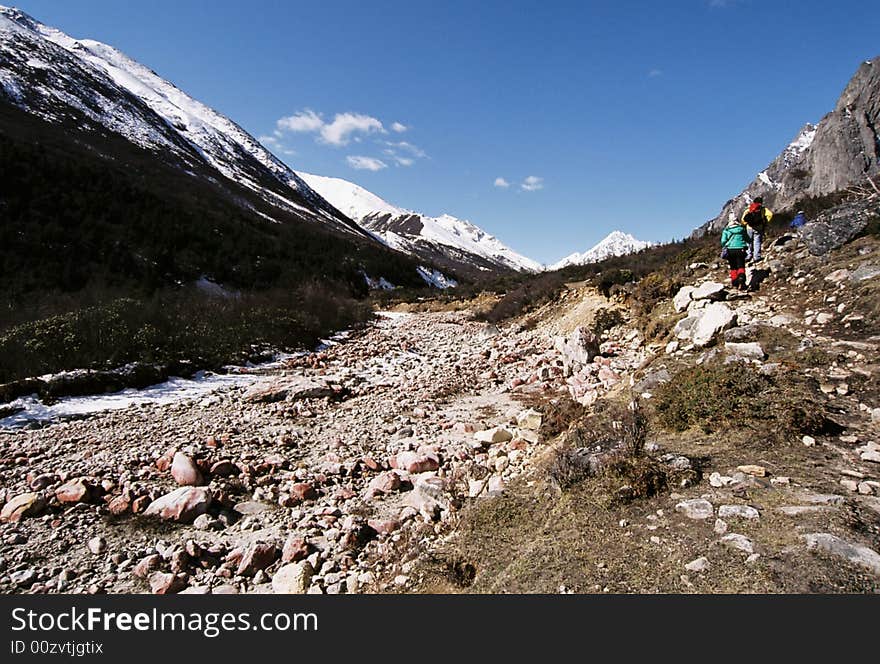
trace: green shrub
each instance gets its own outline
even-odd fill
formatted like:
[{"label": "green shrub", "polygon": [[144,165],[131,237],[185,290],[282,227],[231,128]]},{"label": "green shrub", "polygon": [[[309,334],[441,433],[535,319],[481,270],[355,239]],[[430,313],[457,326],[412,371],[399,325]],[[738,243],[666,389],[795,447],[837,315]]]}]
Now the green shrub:
[{"label": "green shrub", "polygon": [[680,372],[658,389],[652,402],[661,425],[668,430],[683,431],[696,426],[708,433],[725,430],[748,430],[765,436],[768,441],[790,440],[802,433],[816,434],[829,433],[839,430],[839,426],[828,418],[824,406],[818,397],[818,389],[815,381],[795,374],[786,374],[775,379],[761,374],[752,366],[736,363],[691,367]]}]

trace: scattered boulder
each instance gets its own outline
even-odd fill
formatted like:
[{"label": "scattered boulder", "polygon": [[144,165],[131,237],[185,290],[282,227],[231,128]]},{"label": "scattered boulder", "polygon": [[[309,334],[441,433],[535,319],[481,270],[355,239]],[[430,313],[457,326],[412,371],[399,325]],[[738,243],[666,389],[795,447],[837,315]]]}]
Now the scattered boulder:
[{"label": "scattered boulder", "polygon": [[41,494],[33,492],[27,492],[14,497],[7,502],[0,511],[0,522],[17,522],[24,518],[37,516],[42,512],[46,505],[46,501]]},{"label": "scattered boulder", "polygon": [[766,354],[760,344],[756,342],[741,343],[731,342],[725,342],[725,351],[730,355],[736,358],[751,360],[762,360],[766,358]]},{"label": "scattered boulder", "polygon": [[87,547],[90,552],[94,555],[99,555],[107,551],[107,545],[106,541],[103,537],[97,536],[90,539],[87,543]]},{"label": "scattered boulder", "polygon": [[252,402],[274,402],[286,400],[293,401],[307,399],[317,399],[334,396],[334,391],[330,385],[302,376],[296,376],[276,379],[268,383],[259,384],[253,387],[245,393],[244,400]]},{"label": "scattered boulder", "polygon": [[759,511],[753,507],[746,505],[723,505],[719,507],[718,514],[719,518],[736,518],[755,519],[759,518]]},{"label": "scattered boulder", "polygon": [[182,486],[197,486],[204,483],[203,477],[197,466],[191,458],[182,452],[176,452],[171,463],[171,475],[178,484]]},{"label": "scattered boulder", "polygon": [[687,309],[692,299],[692,294],[696,289],[692,286],[683,286],[673,298],[673,305],[677,313],[678,312],[682,312]]},{"label": "scattered boulder", "polygon": [[306,558],[309,554],[309,548],[308,544],[304,538],[296,535],[290,535],[283,546],[282,553],[282,562],[286,563],[293,562],[297,562]]},{"label": "scattered boulder", "polygon": [[273,575],[271,584],[273,591],[277,594],[305,594],[308,590],[315,572],[311,564],[305,560],[284,565]]},{"label": "scattered boulder", "polygon": [[696,572],[700,572],[704,571],[709,568],[710,565],[707,557],[703,556],[696,559],[685,565],[685,568],[689,571]]},{"label": "scattered boulder", "polygon": [[273,563],[277,554],[277,549],[274,544],[261,542],[256,542],[247,547],[239,563],[236,574],[243,576],[252,576],[258,571],[264,569]]},{"label": "scattered boulder", "polygon": [[691,341],[695,346],[700,347],[707,345],[721,332],[736,325],[737,314],[725,304],[714,301],[701,311],[691,336]]},{"label": "scattered boulder", "polygon": [[186,587],[188,578],[186,574],[181,573],[177,574],[155,571],[149,577],[149,583],[152,594],[170,594],[177,593]]},{"label": "scattered boulder", "polygon": [[713,301],[722,299],[726,296],[725,286],[719,282],[708,281],[695,288],[691,293],[691,298],[694,300],[708,299]]},{"label": "scattered boulder", "polygon": [[206,512],[212,501],[211,491],[203,488],[181,487],[153,501],[145,511],[145,515],[156,516],[166,520],[172,520],[184,523],[190,523],[198,516]]},{"label": "scattered boulder", "polygon": [[400,469],[415,474],[425,472],[436,471],[439,467],[439,457],[435,454],[426,454],[410,451],[398,453],[391,461],[392,468]]},{"label": "scattered boulder", "polygon": [[385,471],[376,476],[369,484],[368,489],[371,494],[388,494],[401,489],[402,482],[399,474],[393,471]]},{"label": "scattered boulder", "polygon": [[687,317],[679,321],[674,328],[674,333],[677,338],[690,340],[696,347],[702,347],[707,345],[721,332],[736,325],[737,315],[728,305],[720,302],[712,302],[702,309],[692,310]]},{"label": "scattered boulder", "polygon": [[834,535],[827,533],[812,533],[804,536],[806,541],[808,550],[821,550],[842,558],[856,565],[866,568],[875,574],[880,576],[880,554],[870,548],[848,542]]},{"label": "scattered boulder", "polygon": [[866,228],[872,215],[871,204],[859,201],[838,206],[821,214],[813,221],[805,225],[799,229],[800,238],[806,245],[811,255],[822,256],[852,240]]},{"label": "scattered boulder", "polygon": [[520,412],[517,416],[517,425],[519,428],[533,431],[537,431],[540,429],[542,422],[542,415],[537,411],[532,409],[528,409]]},{"label": "scattered boulder", "polygon": [[870,280],[880,277],[880,265],[864,264],[855,269],[850,275],[850,279],[855,282],[858,282]]},{"label": "scattered boulder", "polygon": [[72,480],[63,484],[55,490],[55,496],[59,503],[67,504],[71,503],[88,502],[92,499],[92,486],[83,478]]},{"label": "scattered boulder", "polygon": [[750,555],[754,553],[754,547],[752,542],[750,539],[743,535],[735,533],[728,533],[721,538],[721,542],[729,547],[742,551]]},{"label": "scattered boulder", "polygon": [[714,517],[714,507],[708,500],[702,499],[690,499],[678,503],[675,507],[676,511],[683,513],[687,517],[696,520],[702,520]]},{"label": "scattered boulder", "polygon": [[487,430],[476,432],[473,437],[478,441],[490,444],[500,443],[510,441],[513,437],[512,433],[501,427],[495,427]]},{"label": "scattered boulder", "polygon": [[595,334],[581,327],[577,327],[568,337],[557,337],[555,344],[557,350],[562,356],[564,373],[567,376],[577,372],[592,361],[600,352],[600,340]]}]

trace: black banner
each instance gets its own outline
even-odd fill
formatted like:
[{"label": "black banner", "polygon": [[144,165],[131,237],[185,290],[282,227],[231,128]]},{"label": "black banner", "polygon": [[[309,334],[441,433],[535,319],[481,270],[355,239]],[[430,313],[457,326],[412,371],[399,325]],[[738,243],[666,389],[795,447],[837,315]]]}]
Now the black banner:
[{"label": "black banner", "polygon": [[690,652],[705,638],[705,647],[718,647],[722,642],[749,650],[782,647],[787,652],[809,640],[846,632],[868,634],[878,607],[877,597],[631,596],[235,596],[45,596],[25,595],[0,597],[4,635],[1,662],[20,662],[72,658],[119,660],[135,654],[163,658],[195,654],[210,661],[229,661],[261,654],[274,657],[287,653],[298,658],[308,653],[335,661],[340,655],[397,657],[392,653],[444,651],[468,661],[477,650],[498,654],[537,646],[552,652],[583,646],[622,648],[629,656],[643,648],[672,648],[676,642]]}]

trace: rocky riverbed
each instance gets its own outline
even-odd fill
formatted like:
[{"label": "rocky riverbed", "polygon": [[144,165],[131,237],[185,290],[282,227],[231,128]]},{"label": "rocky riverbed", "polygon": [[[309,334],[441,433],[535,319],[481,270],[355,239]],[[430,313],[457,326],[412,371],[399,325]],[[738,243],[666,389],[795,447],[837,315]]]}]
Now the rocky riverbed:
[{"label": "rocky riverbed", "polygon": [[[5,592],[355,592],[409,584],[405,562],[389,557],[401,539],[439,537],[451,517],[471,497],[496,495],[522,470],[539,447],[540,414],[518,403],[522,394],[565,391],[571,361],[589,366],[595,380],[585,386],[580,378],[570,389],[581,396],[612,386],[634,361],[618,342],[605,342],[606,357],[596,358],[600,340],[580,333],[566,342],[514,326],[504,331],[472,321],[463,313],[384,314],[374,326],[320,352],[287,360],[284,368],[251,384],[233,384],[197,398],[162,404],[145,403],[33,429],[0,431],[0,478],[2,482],[0,585]],[[640,341],[628,341],[637,355]]]}]

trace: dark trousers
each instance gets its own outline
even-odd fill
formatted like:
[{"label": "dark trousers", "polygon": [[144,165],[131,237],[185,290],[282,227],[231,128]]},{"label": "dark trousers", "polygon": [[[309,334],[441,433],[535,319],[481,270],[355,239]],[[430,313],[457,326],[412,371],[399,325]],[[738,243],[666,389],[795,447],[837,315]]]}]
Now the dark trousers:
[{"label": "dark trousers", "polygon": [[729,263],[730,270],[729,272],[732,286],[740,286],[745,284],[746,276],[745,272],[746,254],[746,249],[728,249],[728,254],[727,259]]}]

